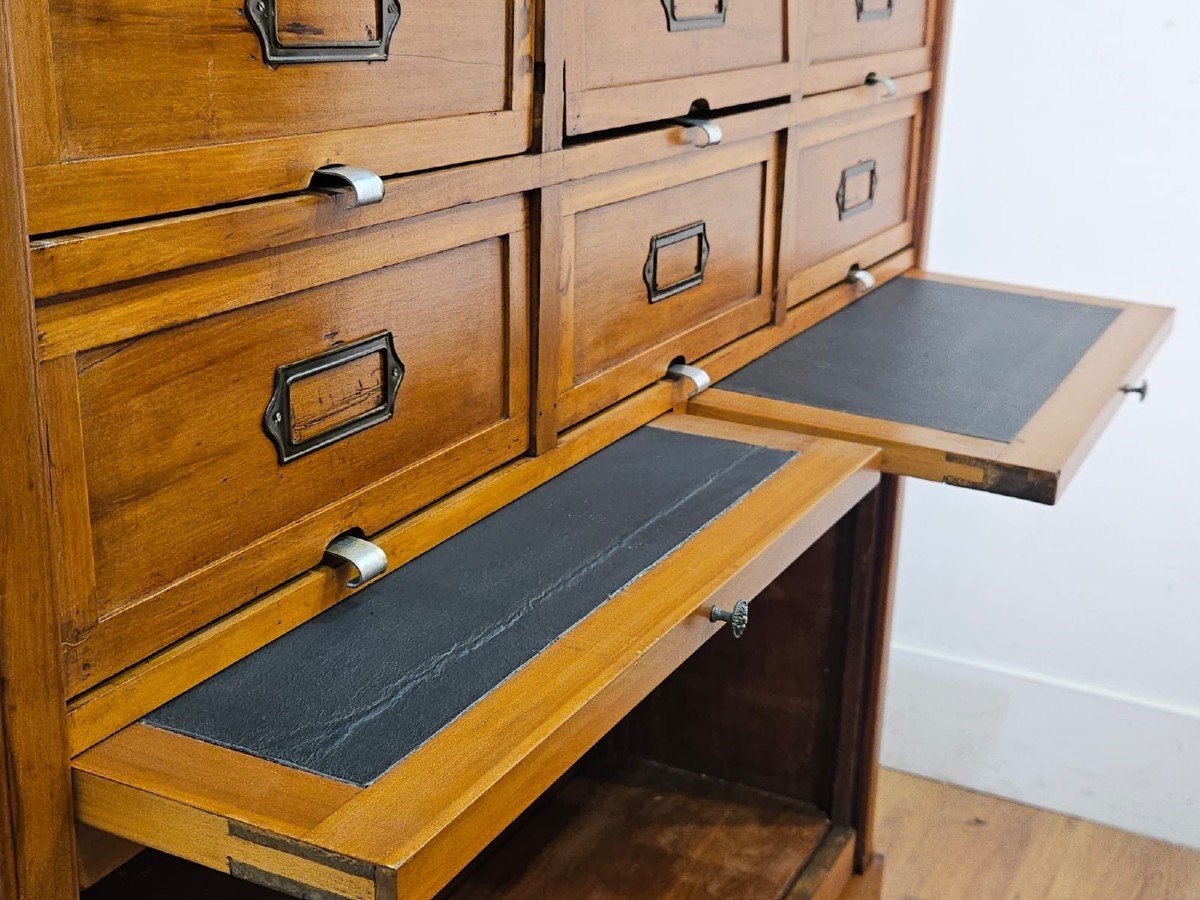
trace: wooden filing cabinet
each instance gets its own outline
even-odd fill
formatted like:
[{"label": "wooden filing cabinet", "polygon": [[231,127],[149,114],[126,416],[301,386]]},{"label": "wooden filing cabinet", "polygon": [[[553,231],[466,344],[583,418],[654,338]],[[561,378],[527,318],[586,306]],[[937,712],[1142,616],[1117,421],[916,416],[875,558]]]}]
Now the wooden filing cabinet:
[{"label": "wooden filing cabinet", "polygon": [[1170,310],[937,278],[922,271],[949,0],[488,0],[484,2],[235,0],[204,6],[14,0],[0,8],[0,272],[0,398],[12,451],[0,476],[0,518],[8,543],[1,582],[0,895],[27,898],[178,895],[337,898],[580,896],[864,897],[879,894],[872,808],[901,475],[1053,503],[1170,328]]}]

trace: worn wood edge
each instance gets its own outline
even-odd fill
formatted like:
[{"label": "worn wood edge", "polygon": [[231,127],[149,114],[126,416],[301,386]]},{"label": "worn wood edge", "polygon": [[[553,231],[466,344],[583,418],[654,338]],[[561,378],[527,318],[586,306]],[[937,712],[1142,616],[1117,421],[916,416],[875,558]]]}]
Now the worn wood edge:
[{"label": "worn wood edge", "polygon": [[853,873],[853,859],[856,840],[854,829],[843,826],[832,826],[785,895],[786,900],[839,900]]},{"label": "worn wood edge", "polygon": [[[336,571],[320,566],[236,610],[74,698],[69,705],[66,718],[72,757],[351,595]],[[387,553],[391,572],[671,408],[679,400],[677,383],[657,383],[561,436],[557,448],[537,458],[519,459],[464,486],[432,506],[375,535],[372,539]]]},{"label": "worn wood edge", "polygon": [[[586,736],[564,726],[603,686],[613,684],[638,657],[680,623],[688,620],[707,597],[725,590],[743,568],[761,562],[783,567],[877,484],[877,475],[866,468],[875,454],[870,449],[825,441],[800,454],[745,499],[599,609],[422,748],[377,781],[369,791],[340,810],[308,836],[309,840],[355,855],[364,854],[399,867],[458,829],[450,827],[473,810],[494,785],[526,763],[537,746],[568,738],[589,745],[609,728],[608,724]],[[526,708],[538,729],[518,741],[510,730],[502,747],[486,734]],[[471,784],[449,787],[434,776],[448,752],[454,752]],[[544,789],[527,781],[558,777],[552,770],[540,767],[523,773],[521,809]],[[453,840],[442,852],[466,853],[464,863],[495,834],[490,833],[472,850]],[[498,830],[505,824],[491,819],[475,827]],[[759,574],[763,585],[774,575]],[[583,678],[572,683],[571,672]]]}]

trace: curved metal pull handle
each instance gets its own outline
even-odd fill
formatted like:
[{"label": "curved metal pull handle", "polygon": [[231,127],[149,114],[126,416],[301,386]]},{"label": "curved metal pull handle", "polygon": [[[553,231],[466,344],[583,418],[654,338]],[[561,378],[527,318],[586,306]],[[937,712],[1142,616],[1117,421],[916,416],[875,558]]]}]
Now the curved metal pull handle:
[{"label": "curved metal pull handle", "polygon": [[668,368],[666,377],[672,380],[689,379],[695,384],[695,390],[691,392],[690,396],[694,396],[711,386],[711,378],[706,371],[699,367],[681,363],[673,363]]},{"label": "curved metal pull handle", "polygon": [[685,128],[685,136],[695,147],[702,148],[719,145],[723,139],[723,131],[719,125],[709,120],[689,116],[676,118],[673,122]]},{"label": "curved metal pull handle", "polygon": [[877,5],[873,6],[869,5],[872,0],[855,0],[857,19],[860,22],[886,20],[892,17],[894,10],[894,0],[888,0],[881,6]]},{"label": "curved metal pull handle", "polygon": [[896,96],[898,90],[896,82],[893,78],[885,76],[881,76],[875,73],[870,73],[867,77],[865,83],[870,86],[877,85],[882,85],[885,89],[885,96],[889,98]]},{"label": "curved metal pull handle", "polygon": [[846,280],[849,283],[856,285],[860,294],[864,294],[875,288],[877,282],[875,277],[870,271],[861,268],[856,265],[851,267]]},{"label": "curved metal pull handle", "polygon": [[385,195],[385,184],[379,176],[365,168],[342,165],[330,165],[318,169],[314,172],[309,189],[334,196],[338,196],[345,193],[354,199],[344,208],[350,209],[381,203]]},{"label": "curved metal pull handle", "polygon": [[[277,0],[245,0],[245,13],[262,46],[264,63],[272,66],[309,63],[354,62],[387,61],[391,40],[401,16],[400,0],[379,0],[378,11],[374,28],[378,36],[364,41],[349,40],[307,41],[280,40]],[[317,26],[304,28],[301,33],[322,33]],[[291,28],[285,24],[290,33]]]},{"label": "curved metal pull handle", "polygon": [[337,568],[348,565],[354,568],[358,575],[346,581],[346,587],[356,588],[387,572],[388,562],[386,554],[380,547],[371,542],[353,535],[347,534],[336,538],[327,546],[322,562]]},{"label": "curved metal pull handle", "polygon": [[710,612],[710,621],[715,622],[721,621],[730,624],[734,639],[740,639],[744,634],[748,624],[749,602],[742,600],[736,603],[732,611],[726,611],[714,606]]},{"label": "curved metal pull handle", "polygon": [[1148,380],[1144,379],[1137,385],[1125,385],[1120,388],[1121,392],[1125,394],[1136,394],[1140,396],[1139,402],[1144,402],[1147,398],[1149,387]]},{"label": "curved metal pull handle", "polygon": [[715,12],[708,15],[685,17],[679,16],[677,10],[677,0],[661,0],[667,19],[668,31],[674,32],[724,27],[731,0],[719,0]]}]

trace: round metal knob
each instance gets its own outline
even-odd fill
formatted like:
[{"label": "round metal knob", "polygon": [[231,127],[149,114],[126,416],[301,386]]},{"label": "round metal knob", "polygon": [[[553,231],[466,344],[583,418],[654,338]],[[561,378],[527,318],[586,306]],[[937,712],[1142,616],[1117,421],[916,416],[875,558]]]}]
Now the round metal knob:
[{"label": "round metal knob", "polygon": [[1136,394],[1140,395],[1140,402],[1145,402],[1148,392],[1148,381],[1143,379],[1141,383],[1137,385],[1126,385],[1121,388],[1121,391],[1126,394]]},{"label": "round metal knob", "polygon": [[744,600],[736,602],[732,611],[727,611],[715,606],[711,608],[710,621],[715,622],[727,622],[731,627],[734,639],[740,639],[745,632],[748,623],[749,603]]},{"label": "round metal knob", "polygon": [[870,73],[866,79],[866,85],[882,85],[885,90],[885,96],[890,98],[896,96],[897,92],[897,86],[895,80],[886,76],[881,76],[875,73]]},{"label": "round metal knob", "polygon": [[860,293],[865,293],[873,289],[877,283],[875,276],[870,272],[857,266],[853,266],[850,270],[847,277],[847,282],[854,284],[858,287]]}]

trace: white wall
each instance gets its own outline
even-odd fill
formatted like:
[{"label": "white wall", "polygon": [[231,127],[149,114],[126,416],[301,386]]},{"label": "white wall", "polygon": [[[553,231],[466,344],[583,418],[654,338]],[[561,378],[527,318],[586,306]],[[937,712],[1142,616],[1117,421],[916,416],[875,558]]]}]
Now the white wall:
[{"label": "white wall", "polygon": [[883,753],[888,765],[1200,848],[1200,318],[1200,4],[1192,0],[1011,0],[1005,3],[957,0],[929,264],[935,271],[1178,306],[1175,332],[1151,370],[1150,401],[1127,403],[1057,507],[1045,508],[911,480],[908,485]]}]

